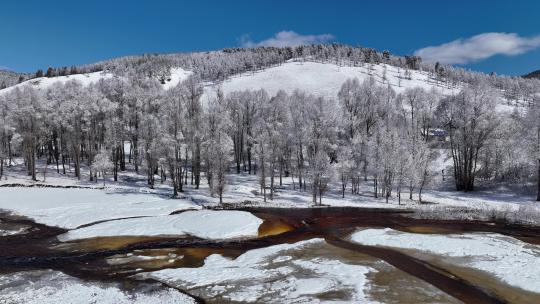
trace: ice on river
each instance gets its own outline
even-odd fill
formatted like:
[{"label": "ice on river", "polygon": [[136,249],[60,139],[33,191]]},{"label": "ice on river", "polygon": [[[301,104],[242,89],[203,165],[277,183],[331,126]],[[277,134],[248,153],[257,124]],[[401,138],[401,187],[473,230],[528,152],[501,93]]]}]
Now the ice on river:
[{"label": "ice on river", "polygon": [[163,288],[155,286],[147,286],[147,290],[138,292],[119,289],[119,284],[113,283],[86,282],[59,272],[50,270],[43,271],[29,271],[0,275],[0,303],[41,304],[76,303],[89,303],[112,304],[136,303],[140,304],[161,303],[196,303],[193,299],[186,295],[172,288]]},{"label": "ice on river", "polygon": [[324,239],[312,239],[291,244],[281,244],[259,249],[249,250],[235,259],[229,259],[218,254],[214,254],[207,257],[203,266],[198,268],[188,268],[166,269],[145,274],[139,274],[145,277],[150,277],[174,286],[180,286],[189,290],[204,290],[205,297],[213,297],[217,299],[248,302],[283,303],[318,303],[320,295],[336,292],[348,295],[351,302],[366,302],[365,292],[369,284],[366,275],[377,270],[367,266],[347,264],[337,260],[319,257],[313,258],[294,258],[290,255],[325,245]]},{"label": "ice on river", "polygon": [[258,228],[263,221],[257,217],[248,212],[242,211],[222,211],[198,210],[196,211],[187,211],[173,215],[127,219],[105,222],[73,230],[59,236],[59,240],[66,241],[96,237],[123,236],[154,236],[177,235],[188,235],[206,239],[221,239],[247,237],[256,237],[258,234]]},{"label": "ice on river", "polygon": [[491,233],[471,233],[451,235],[431,235],[401,232],[387,228],[385,229],[369,229],[358,231],[352,235],[352,240],[363,245],[384,246],[406,249],[414,249],[445,257],[457,258],[445,261],[454,261],[460,265],[480,270],[489,273],[507,284],[540,294],[540,246],[532,245],[507,236]]}]

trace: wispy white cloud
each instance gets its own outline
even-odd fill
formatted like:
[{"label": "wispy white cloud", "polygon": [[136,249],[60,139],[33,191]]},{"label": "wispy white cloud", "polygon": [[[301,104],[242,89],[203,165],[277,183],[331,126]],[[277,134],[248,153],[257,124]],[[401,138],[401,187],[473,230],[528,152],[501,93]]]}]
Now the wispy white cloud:
[{"label": "wispy white cloud", "polygon": [[11,70],[9,67],[0,65],[0,70]]},{"label": "wispy white cloud", "polygon": [[314,44],[323,43],[327,43],[335,38],[332,34],[309,35],[302,35],[297,33],[293,31],[282,31],[277,33],[273,37],[257,42],[252,40],[246,35],[241,38],[240,41],[241,46],[246,47],[270,46],[277,47],[289,47],[293,46]]},{"label": "wispy white cloud", "polygon": [[434,62],[438,61],[447,64],[464,64],[481,61],[496,55],[503,55],[512,56],[522,54],[536,48],[540,47],[540,35],[529,37],[522,37],[515,33],[500,33],[493,32],[489,33],[484,33],[465,39],[459,39],[436,46],[431,46],[417,50],[414,55],[421,56],[424,62]]}]

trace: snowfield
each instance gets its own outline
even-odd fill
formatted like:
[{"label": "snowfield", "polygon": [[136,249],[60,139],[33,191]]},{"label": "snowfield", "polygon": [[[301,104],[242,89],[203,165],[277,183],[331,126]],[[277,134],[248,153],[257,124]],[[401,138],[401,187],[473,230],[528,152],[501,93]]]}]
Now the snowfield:
[{"label": "snowfield", "polygon": [[540,259],[540,246],[532,245],[507,236],[490,233],[470,233],[459,235],[430,235],[400,232],[389,228],[383,229],[367,229],[356,232],[351,237],[353,241],[364,245],[393,247],[404,249],[411,249],[428,252],[443,257],[447,263],[456,263],[460,266],[468,267],[489,273],[507,284],[529,291],[540,293],[540,267],[538,263]]},{"label": "snowfield", "polygon": [[177,235],[187,235],[207,239],[219,239],[249,237],[256,237],[258,234],[258,228],[263,221],[250,213],[241,211],[220,211],[201,210],[197,211],[186,211],[179,214],[153,217],[136,218],[105,222],[78,229],[72,230],[58,237],[62,241],[68,241],[96,237],[119,236],[154,236]]},{"label": "snowfield", "polygon": [[181,304],[196,303],[193,299],[186,295],[171,288],[151,290],[146,292],[136,292],[126,291],[119,288],[118,284],[108,283],[100,283],[92,282],[92,284],[85,282],[57,271],[46,270],[44,271],[29,271],[0,275],[0,303],[51,304],[70,303],[131,304],[172,303]]},{"label": "snowfield", "polygon": [[0,208],[31,218],[37,222],[51,226],[57,226],[62,228],[73,229],[79,226],[100,221],[139,216],[152,216],[167,215],[177,210],[196,209],[202,208],[189,201],[178,199],[172,199],[155,195],[140,193],[107,192],[102,190],[92,189],[82,189],[72,188],[68,189],[56,188],[37,188],[3,187],[0,191]]},{"label": "snowfield", "polygon": [[[373,70],[370,72],[367,64],[361,67],[341,66],[332,63],[304,62],[291,61],[281,65],[254,72],[250,72],[230,77],[223,82],[216,85],[208,85],[202,98],[203,102],[207,102],[211,98],[215,97],[218,86],[226,94],[235,91],[265,89],[270,96],[275,95],[280,89],[292,94],[296,89],[318,96],[335,99],[344,82],[351,78],[357,78],[361,81],[373,77],[379,85],[390,85],[398,94],[408,88],[421,87],[429,91],[433,88],[443,94],[449,95],[459,90],[450,88],[440,82],[436,83],[428,77],[426,72],[411,70],[411,80],[405,78],[405,70],[392,66],[384,64],[373,65]],[[383,81],[383,70],[386,69],[386,80]]]},{"label": "snowfield", "polygon": [[197,268],[188,268],[166,269],[139,275],[143,277],[150,277],[168,284],[181,286],[189,290],[203,288],[210,296],[219,296],[232,301],[287,303],[318,303],[317,295],[336,290],[348,290],[351,294],[351,300],[355,302],[368,302],[364,293],[368,287],[367,274],[376,270],[368,266],[346,264],[340,261],[323,258],[305,259],[293,259],[290,254],[322,245],[326,242],[322,239],[312,239],[292,244],[282,244],[248,251],[233,260],[214,254],[206,258],[204,266]]}]

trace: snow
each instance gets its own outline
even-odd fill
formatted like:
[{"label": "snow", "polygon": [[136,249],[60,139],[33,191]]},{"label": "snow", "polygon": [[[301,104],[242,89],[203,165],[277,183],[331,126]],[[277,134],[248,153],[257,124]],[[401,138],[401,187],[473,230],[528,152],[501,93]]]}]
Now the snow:
[{"label": "snow", "polygon": [[75,80],[79,81],[83,86],[87,86],[93,83],[97,82],[101,79],[108,79],[113,77],[113,74],[99,71],[101,72],[96,72],[84,74],[77,74],[65,76],[50,77],[44,77],[36,78],[28,80],[16,85],[0,90],[0,94],[6,93],[16,88],[21,88],[24,86],[32,86],[37,89],[42,90],[46,89],[55,83],[60,83],[64,84],[68,81]]},{"label": "snow", "polygon": [[166,83],[162,85],[164,89],[167,90],[174,87],[180,83],[181,82],[187,79],[192,73],[191,71],[187,71],[181,68],[175,67],[177,68],[172,68],[171,71],[170,80],[166,81]]},{"label": "snow", "polygon": [[110,283],[97,283],[91,284],[56,271],[46,270],[48,271],[31,271],[0,275],[0,303],[52,304],[63,303],[94,303],[113,304],[136,303],[140,304],[161,303],[196,303],[193,299],[186,295],[171,288],[157,289],[142,293],[122,290],[116,284]]},{"label": "snow", "polygon": [[304,302],[315,303],[319,302],[316,296],[326,292],[340,290],[347,290],[351,295],[353,301],[366,302],[364,291],[368,286],[366,275],[377,270],[370,267],[359,265],[350,265],[337,260],[332,260],[325,258],[303,259],[296,259],[291,263],[288,254],[311,249],[325,244],[324,239],[313,239],[290,244],[281,244],[259,249],[251,250],[232,260],[217,254],[207,257],[203,266],[198,268],[188,268],[166,269],[139,275],[146,277],[150,277],[168,284],[180,286],[189,290],[201,288],[205,288],[210,296],[218,296],[235,301],[260,302]]},{"label": "snow", "polygon": [[[4,89],[0,90],[0,95],[6,93],[7,93],[16,88],[21,88],[25,86],[31,86],[39,90],[45,90],[56,83],[64,84],[68,81],[75,80],[79,82],[84,86],[87,86],[93,83],[97,83],[100,79],[109,79],[115,77],[112,73],[99,71],[85,74],[76,74],[64,76],[34,78]],[[163,88],[167,90],[175,86],[189,77],[193,73],[178,67],[171,68],[170,79],[163,84]]]},{"label": "snow", "polygon": [[484,210],[491,210],[491,209],[503,211],[518,211],[521,206],[527,206],[536,207],[537,203],[532,195],[519,193],[510,189],[506,189],[481,190],[477,190],[473,192],[443,191],[445,190],[426,190],[422,195],[423,201],[430,202],[446,206],[476,208]]},{"label": "snow", "polygon": [[538,293],[540,292],[540,268],[538,264],[540,257],[540,246],[529,244],[510,237],[491,233],[469,233],[458,235],[430,235],[400,232],[388,228],[384,229],[367,229],[356,232],[351,237],[353,241],[364,245],[383,246],[424,251],[444,257],[447,263],[453,262],[457,264],[486,272],[510,285],[526,290]]},{"label": "snow", "polygon": [[[0,237],[4,236],[8,236],[22,234],[27,231],[28,227],[20,227],[22,228],[12,229],[7,230],[5,229],[1,229],[0,227]],[[1,224],[1,220],[0,222]]]},{"label": "snow", "polygon": [[[411,70],[411,80],[404,78],[405,70],[392,66],[384,64],[373,65],[373,69],[370,73],[367,64],[361,67],[341,66],[330,63],[308,62],[288,62],[281,65],[256,72],[250,72],[230,77],[222,83],[207,86],[202,100],[204,102],[215,96],[219,86],[225,94],[239,90],[252,90],[265,89],[271,96],[276,94],[280,89],[290,93],[297,89],[319,96],[335,99],[343,83],[349,78],[357,78],[361,81],[372,77],[381,85],[390,85],[398,93],[403,92],[406,88],[421,87],[427,90],[434,88],[440,92],[447,95],[457,91],[431,79],[426,72]],[[385,68],[387,81],[383,82],[382,75]]]},{"label": "snow", "polygon": [[250,213],[242,211],[221,211],[199,210],[197,211],[186,211],[179,214],[153,217],[136,218],[105,222],[70,231],[58,237],[61,241],[66,241],[96,237],[117,236],[151,236],[174,235],[189,235],[206,239],[219,239],[249,237],[256,237],[258,234],[258,228],[263,221]]},{"label": "snow", "polygon": [[[295,178],[296,186],[296,190],[293,190],[293,181],[291,177],[282,177],[282,186],[279,186],[279,180],[276,181],[276,188],[273,200],[267,199],[266,204],[263,199],[263,196],[259,194],[260,190],[259,179],[257,175],[243,174],[231,174],[227,175],[227,187],[223,196],[225,202],[243,203],[246,202],[253,206],[288,208],[306,208],[313,207],[312,198],[309,191],[302,191],[298,190],[297,179]],[[398,209],[407,207],[405,205],[399,206],[396,201],[389,204],[385,203],[383,199],[376,199],[371,195],[351,195],[349,191],[343,199],[339,185],[331,185],[328,192],[324,193],[322,200],[322,204],[338,207],[344,207],[349,206],[369,208],[393,208]],[[185,193],[194,201],[200,204],[211,205],[218,205],[219,198],[210,196],[207,183],[204,180],[199,190],[195,190],[186,188]],[[267,190],[267,196],[269,196],[269,190]]]},{"label": "snow", "polygon": [[72,229],[82,225],[100,221],[139,216],[150,216],[167,215],[176,210],[195,209],[201,208],[186,200],[172,199],[155,195],[141,193],[121,192],[110,192],[94,189],[86,189],[38,188],[4,187],[0,189],[0,208],[31,218],[37,222],[51,226],[55,226]]}]

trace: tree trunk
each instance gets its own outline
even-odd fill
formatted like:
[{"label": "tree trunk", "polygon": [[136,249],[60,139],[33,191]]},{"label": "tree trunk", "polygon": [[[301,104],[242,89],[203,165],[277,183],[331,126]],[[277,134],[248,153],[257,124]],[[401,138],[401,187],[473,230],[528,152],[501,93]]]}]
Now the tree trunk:
[{"label": "tree trunk", "polygon": [[252,172],[252,166],[251,153],[251,149],[250,145],[248,145],[247,152],[248,168],[248,173],[251,174]]},{"label": "tree trunk", "polygon": [[126,170],[125,155],[125,148],[124,141],[122,141],[122,143],[120,147],[120,169],[121,171],[125,171]]},{"label": "tree trunk", "polygon": [[537,180],[538,178],[537,185],[537,201],[540,201],[540,159],[538,159],[538,173]]},{"label": "tree trunk", "polygon": [[8,163],[8,167],[11,167],[12,163],[12,155],[11,140],[9,140],[8,143],[8,159],[9,157]]},{"label": "tree trunk", "polygon": [[273,200],[274,196],[274,174],[273,165],[271,168],[270,185],[270,200]]},{"label": "tree trunk", "polygon": [[132,146],[133,154],[133,160],[135,172],[138,174],[139,172],[139,168],[138,164],[139,160],[138,145],[138,137],[135,136],[133,139],[133,148]]},{"label": "tree trunk", "polygon": [[419,188],[419,203],[422,203],[422,192],[426,182],[427,178],[427,170],[424,170],[421,184]]},{"label": "tree trunk", "polygon": [[200,141],[198,138],[195,145],[195,153],[193,161],[194,163],[194,168],[191,169],[194,171],[195,187],[197,189],[199,189],[200,181],[200,162],[201,164],[200,157]]},{"label": "tree trunk", "polygon": [[312,186],[312,196],[313,204],[316,205],[317,205],[317,184],[316,180],[314,180]]},{"label": "tree trunk", "polygon": [[188,145],[186,145],[185,148],[184,168],[184,184],[188,184],[188,150]]},{"label": "tree trunk", "polygon": [[374,197],[377,198],[378,198],[378,179],[376,175],[374,178]]},{"label": "tree trunk", "polygon": [[113,173],[113,179],[116,183],[118,180],[118,162],[117,149],[113,149],[113,160],[114,164]]},{"label": "tree trunk", "polygon": [[280,160],[280,164],[279,179],[279,183],[280,187],[282,186],[282,182],[283,168],[283,159],[281,156]]},{"label": "tree trunk", "polygon": [[35,164],[36,162],[36,156],[35,149],[33,146],[31,154],[31,164],[30,164],[32,172],[31,171],[33,181],[37,181],[36,174]]}]

